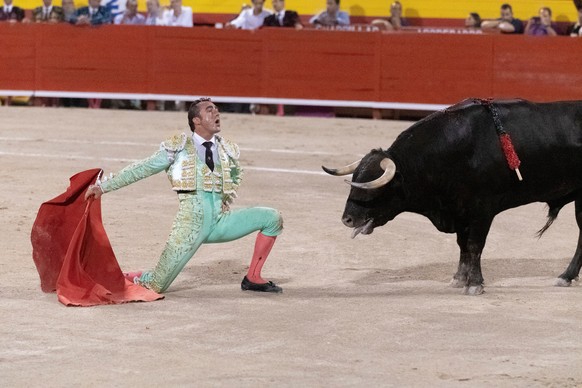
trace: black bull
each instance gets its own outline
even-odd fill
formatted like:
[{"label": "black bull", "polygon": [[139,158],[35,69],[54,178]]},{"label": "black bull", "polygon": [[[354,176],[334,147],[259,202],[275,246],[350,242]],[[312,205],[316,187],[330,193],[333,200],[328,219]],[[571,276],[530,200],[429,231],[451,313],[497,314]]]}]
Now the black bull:
[{"label": "black bull", "polygon": [[[582,229],[582,102],[533,103],[521,100],[493,102],[505,131],[509,134],[521,163],[520,169],[523,180],[518,179],[515,172],[509,168],[503,152],[490,109],[480,100],[466,100],[445,110],[433,114],[402,132],[387,150],[373,150],[358,162],[340,169],[322,168],[331,175],[346,175],[353,173],[350,192],[342,219],[345,225],[354,229],[354,236],[359,233],[368,234],[376,227],[384,225],[402,212],[412,212],[426,216],[440,232],[456,233],[460,254],[458,268],[451,285],[464,288],[464,293],[477,294],[483,293],[483,281],[480,259],[494,217],[504,210],[535,202],[545,202],[549,205],[548,222],[539,232],[540,236],[551,224],[563,206],[574,200],[577,225]],[[560,276],[555,285],[567,286],[578,276],[582,263],[582,231],[573,260]]]}]

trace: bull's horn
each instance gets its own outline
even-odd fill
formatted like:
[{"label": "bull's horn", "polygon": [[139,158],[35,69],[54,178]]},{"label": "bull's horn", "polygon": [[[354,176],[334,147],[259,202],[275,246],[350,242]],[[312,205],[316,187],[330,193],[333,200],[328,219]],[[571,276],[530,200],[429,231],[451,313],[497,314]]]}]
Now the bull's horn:
[{"label": "bull's horn", "polygon": [[373,181],[360,183],[356,182],[345,181],[354,187],[364,189],[372,189],[381,187],[385,185],[390,182],[393,178],[395,174],[396,170],[396,165],[392,160],[388,158],[384,158],[380,163],[381,167],[384,171],[383,175]]},{"label": "bull's horn", "polygon": [[351,164],[341,168],[337,169],[329,169],[322,165],[322,169],[327,173],[331,175],[338,176],[348,175],[353,173],[360,163],[361,159]]}]

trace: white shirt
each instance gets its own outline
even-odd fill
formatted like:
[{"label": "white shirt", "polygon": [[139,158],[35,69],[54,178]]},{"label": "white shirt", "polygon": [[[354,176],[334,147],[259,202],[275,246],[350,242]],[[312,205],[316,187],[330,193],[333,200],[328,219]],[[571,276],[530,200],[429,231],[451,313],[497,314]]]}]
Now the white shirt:
[{"label": "white shirt", "polygon": [[[348,13],[344,11],[338,10],[335,16],[335,22],[337,25],[344,26],[350,25],[350,18]],[[318,21],[327,20],[330,18],[327,10],[321,12],[310,19],[309,23],[314,24]]]},{"label": "white shirt", "polygon": [[237,18],[229,23],[239,28],[245,30],[251,30],[256,29],[262,26],[264,19],[273,13],[269,11],[264,9],[263,9],[259,15],[255,15],[252,8],[250,8],[242,11]]},{"label": "white shirt", "polygon": [[43,16],[48,16],[50,13],[52,9],[52,5],[48,7],[43,6]]},{"label": "white shirt", "polygon": [[5,13],[9,14],[10,13],[12,9],[12,5],[5,5],[4,8]]},{"label": "white shirt", "polygon": [[206,152],[206,147],[202,144],[205,142],[210,141],[212,144],[211,150],[213,154],[213,158],[215,165],[219,162],[217,148],[216,144],[216,140],[214,136],[209,140],[203,138],[194,131],[193,137],[194,143],[196,147],[197,153],[201,161],[205,162]]},{"label": "white shirt", "polygon": [[145,24],[145,17],[138,13],[136,15],[128,19],[124,20],[124,14],[117,15],[114,19],[114,24],[119,25],[119,24],[132,25],[141,25]]},{"label": "white shirt", "polygon": [[283,24],[283,22],[284,16],[286,11],[284,10],[281,11],[276,13],[276,15],[279,21],[279,23],[282,27]]},{"label": "white shirt", "polygon": [[193,17],[192,8],[183,6],[180,14],[177,18],[174,14],[174,12],[172,9],[164,11],[163,16],[164,21],[165,25],[169,26],[186,27],[193,27]]},{"label": "white shirt", "polygon": [[159,17],[148,14],[145,20],[145,24],[147,25],[160,26],[164,26],[166,25],[166,21],[163,19],[163,15],[162,17]]}]

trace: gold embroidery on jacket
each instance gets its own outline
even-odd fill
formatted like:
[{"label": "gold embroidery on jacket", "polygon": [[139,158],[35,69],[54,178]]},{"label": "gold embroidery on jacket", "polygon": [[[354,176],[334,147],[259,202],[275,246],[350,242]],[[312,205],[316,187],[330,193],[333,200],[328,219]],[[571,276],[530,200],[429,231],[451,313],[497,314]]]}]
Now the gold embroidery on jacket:
[{"label": "gold embroidery on jacket", "polygon": [[[215,166],[215,170],[211,171],[206,164],[199,160],[195,146],[192,137],[188,136],[182,149],[176,149],[177,143],[179,144],[179,137],[175,136],[164,144],[173,145],[176,150],[174,163],[168,168],[167,173],[169,179],[172,185],[173,190],[178,191],[193,191],[200,189],[209,192],[224,193],[224,201],[230,203],[236,196],[236,190],[240,184],[242,172],[238,163],[238,158],[240,153],[237,145],[216,135],[218,154],[220,163]],[[200,179],[201,187],[197,187],[197,180]],[[200,172],[197,166],[199,161],[201,164]]]}]

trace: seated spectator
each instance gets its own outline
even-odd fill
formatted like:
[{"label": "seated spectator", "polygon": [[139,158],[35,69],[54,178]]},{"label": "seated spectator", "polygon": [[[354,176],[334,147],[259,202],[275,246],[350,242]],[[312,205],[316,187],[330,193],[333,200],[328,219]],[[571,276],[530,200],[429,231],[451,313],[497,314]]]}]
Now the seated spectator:
[{"label": "seated spectator", "polygon": [[105,7],[100,5],[100,0],[88,0],[88,6],[79,8],[76,12],[74,17],[70,20],[72,24],[81,25],[93,25],[111,24],[113,20],[112,16],[109,10]]},{"label": "seated spectator", "polygon": [[43,6],[35,8],[32,12],[32,22],[36,22],[38,23],[43,22],[56,23],[64,21],[64,16],[63,9],[57,6],[53,6],[52,0],[43,0]]},{"label": "seated spectator", "polygon": [[482,21],[481,27],[485,29],[496,29],[503,33],[514,34],[519,34],[523,33],[524,29],[523,22],[520,20],[513,17],[513,13],[511,5],[506,3],[501,6],[500,13],[500,18],[493,20]]},{"label": "seated spectator", "polygon": [[76,10],[74,2],[74,0],[62,0],[63,18],[65,22],[71,23],[72,19],[76,18]]},{"label": "seated spectator", "polygon": [[552,12],[550,8],[546,7],[542,7],[539,11],[539,17],[532,17],[528,22],[524,33],[528,35],[539,36],[557,36],[557,25],[551,21]]},{"label": "seated spectator", "polygon": [[25,13],[23,9],[19,7],[13,5],[13,0],[4,0],[4,6],[0,10],[0,21],[6,21],[11,23],[22,22],[25,17]]},{"label": "seated spectator", "polygon": [[582,28],[581,30],[582,22],[582,6],[578,6],[577,8],[578,20],[574,25],[570,27],[568,31],[570,36],[573,37],[578,37],[582,36]]},{"label": "seated spectator", "polygon": [[268,27],[293,27],[297,29],[302,29],[303,27],[300,21],[298,13],[294,11],[290,10],[285,10],[285,0],[272,0],[273,9],[275,13],[266,17],[264,20],[263,26]]},{"label": "seated spectator", "polygon": [[381,30],[393,31],[391,30],[399,30],[403,27],[409,26],[406,19],[402,17],[402,4],[398,1],[394,1],[390,7],[390,17],[386,19],[375,19],[370,23]]},{"label": "seated spectator", "polygon": [[475,29],[480,28],[482,21],[479,14],[477,13],[470,13],[466,19],[465,20],[465,27],[471,29]]},{"label": "seated spectator", "polygon": [[253,30],[258,28],[262,26],[265,18],[273,13],[264,9],[264,0],[252,0],[253,7],[245,6],[237,18],[229,22],[225,26],[225,28],[236,28],[246,30]]},{"label": "seated spectator", "polygon": [[163,18],[163,14],[162,9],[160,6],[159,0],[146,0],[147,15],[145,21],[145,25],[153,25],[162,26],[166,24]]},{"label": "seated spectator", "polygon": [[138,13],[138,4],[137,0],[127,0],[126,7],[125,11],[121,14],[117,15],[114,19],[114,24],[119,25],[119,24],[132,25],[141,25],[145,24],[145,17]]},{"label": "seated spectator", "polygon": [[346,26],[350,25],[350,18],[348,13],[344,11],[340,11],[340,0],[326,0],[326,10],[314,16],[310,20],[310,24],[314,25],[329,26]]},{"label": "seated spectator", "polygon": [[163,14],[164,25],[170,26],[181,27],[193,27],[193,13],[191,7],[182,6],[182,0],[170,0],[170,5],[169,9],[165,10]]}]

